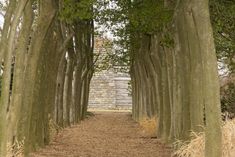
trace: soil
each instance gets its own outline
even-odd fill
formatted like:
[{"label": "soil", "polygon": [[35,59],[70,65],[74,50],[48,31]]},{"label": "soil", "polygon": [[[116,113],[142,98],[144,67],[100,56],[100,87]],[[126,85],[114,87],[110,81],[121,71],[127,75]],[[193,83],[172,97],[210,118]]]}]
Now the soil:
[{"label": "soil", "polygon": [[30,157],[170,157],[170,148],[160,142],[160,140],[156,138],[152,138],[146,135],[144,135],[143,130],[138,123],[134,122],[131,118],[131,113],[107,112],[94,112],[95,115],[90,117],[83,121],[78,125],[65,129],[55,136],[54,140],[46,147],[30,155]]}]

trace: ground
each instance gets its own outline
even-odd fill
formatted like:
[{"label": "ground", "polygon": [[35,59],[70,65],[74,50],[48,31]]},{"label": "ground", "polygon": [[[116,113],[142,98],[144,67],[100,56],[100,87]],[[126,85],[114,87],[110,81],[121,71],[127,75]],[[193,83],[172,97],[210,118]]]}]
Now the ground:
[{"label": "ground", "polygon": [[30,157],[170,157],[170,149],[159,141],[159,139],[150,137],[145,135],[141,127],[135,122],[131,118],[130,113],[110,112],[96,112],[94,116],[92,116],[87,119],[83,121],[78,125],[65,129],[58,134],[51,143],[50,145],[43,149],[42,149],[35,153],[30,155]]}]

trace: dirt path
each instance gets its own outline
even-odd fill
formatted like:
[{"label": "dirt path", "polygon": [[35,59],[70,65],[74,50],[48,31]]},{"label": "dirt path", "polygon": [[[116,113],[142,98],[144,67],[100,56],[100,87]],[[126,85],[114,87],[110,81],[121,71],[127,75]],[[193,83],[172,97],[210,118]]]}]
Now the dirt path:
[{"label": "dirt path", "polygon": [[34,154],[30,155],[30,157],[170,157],[170,153],[168,149],[155,138],[150,138],[143,136],[142,130],[137,123],[132,120],[129,113],[111,113],[97,112],[94,116],[87,119],[80,124],[64,130],[56,136],[54,141],[50,145],[45,148],[40,150]]}]

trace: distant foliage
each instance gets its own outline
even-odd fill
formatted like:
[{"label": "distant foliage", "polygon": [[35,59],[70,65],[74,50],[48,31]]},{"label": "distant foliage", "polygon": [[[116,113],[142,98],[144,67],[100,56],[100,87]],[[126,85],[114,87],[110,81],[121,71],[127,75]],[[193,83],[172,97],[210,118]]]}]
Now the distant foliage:
[{"label": "distant foliage", "polygon": [[[100,25],[102,25],[108,30],[112,32],[115,37],[113,40],[115,52],[113,56],[112,54],[110,57],[115,65],[129,66],[131,58],[131,54],[130,45],[136,45],[135,39],[131,38],[131,35],[133,38],[133,34],[140,34],[142,33],[151,35],[162,31],[164,27],[172,21],[173,13],[173,9],[169,9],[172,7],[164,7],[164,0],[135,0],[131,1],[127,0],[96,0],[94,9],[95,21]],[[168,46],[172,45],[172,38],[167,36],[161,43]],[[126,69],[120,69],[123,71]]]},{"label": "distant foliage", "polygon": [[164,1],[162,0],[137,0],[136,2],[135,0],[129,10],[129,14],[130,26],[133,31],[138,32],[150,34],[157,33],[155,32],[161,31],[164,26],[171,21],[173,12],[173,10],[171,10],[164,6]]},{"label": "distant foliage", "polygon": [[235,71],[235,1],[233,0],[211,0],[210,3],[211,18],[214,31],[214,35],[216,47],[217,55],[219,61],[222,62],[227,65],[227,66],[230,71],[230,73],[234,73]]},{"label": "distant foliage", "polygon": [[[222,66],[220,70],[229,78],[229,76],[234,74],[235,70],[235,1],[233,0],[211,0],[210,3],[210,7],[211,19],[214,32],[214,36],[216,49],[218,60]],[[224,85],[221,89],[221,104],[222,112],[227,113],[232,117],[234,117],[235,115],[235,85],[233,81],[230,81]]]},{"label": "distant foliage", "polygon": [[95,68],[95,72],[98,72],[112,68],[113,64],[112,65],[112,60],[110,60],[110,57],[113,53],[113,45],[111,41],[105,38],[103,38],[97,35],[96,37],[95,44],[94,60]]},{"label": "distant foliage", "polygon": [[62,10],[60,13],[60,16],[62,20],[66,20],[66,22],[70,23],[78,19],[78,18],[82,20],[92,19],[93,18],[93,14],[91,10],[92,10],[93,6],[93,4],[95,0],[79,0],[81,1],[73,0],[64,0],[64,2]]},{"label": "distant foliage", "polygon": [[230,113],[228,114],[232,117],[235,117],[235,84],[231,82],[230,82],[221,89],[222,93],[221,96],[221,100],[222,112],[226,113],[224,112]]}]

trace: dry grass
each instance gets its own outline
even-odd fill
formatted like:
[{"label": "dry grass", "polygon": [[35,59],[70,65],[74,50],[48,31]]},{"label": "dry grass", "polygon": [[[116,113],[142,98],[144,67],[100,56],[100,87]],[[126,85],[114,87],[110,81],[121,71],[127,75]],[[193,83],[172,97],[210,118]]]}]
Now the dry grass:
[{"label": "dry grass", "polygon": [[58,132],[62,130],[63,128],[56,124],[56,122],[52,121],[54,120],[50,118],[49,121],[49,128],[50,138],[49,136],[50,140],[54,138],[58,133]]},{"label": "dry grass", "polygon": [[148,118],[146,118],[140,121],[140,125],[143,129],[143,134],[148,137],[156,137],[157,135],[157,128],[158,128],[157,126],[158,122],[157,124],[157,119],[158,118],[154,117],[150,119]]},{"label": "dry grass", "polygon": [[[24,157],[24,140],[21,141],[15,140],[15,143],[13,144],[8,144],[7,147],[7,156],[5,157]],[[51,139],[52,139],[57,135],[58,131],[62,130],[62,128],[57,125],[51,118],[49,122],[50,140]]]},{"label": "dry grass", "polygon": [[[197,133],[192,133],[192,140],[189,142],[184,142],[178,141],[174,144],[175,148],[180,148],[176,150],[174,154],[178,157],[204,157],[205,143],[205,134],[203,133],[195,134]],[[222,129],[223,133],[222,135],[223,137],[223,147],[222,149],[223,153],[223,157],[235,157],[235,119],[231,120],[227,120],[224,124]]]},{"label": "dry grass", "polygon": [[24,153],[23,155],[24,149],[24,139],[23,141],[19,141],[17,139],[13,145],[12,144],[8,144],[7,151],[7,157],[24,157]]},{"label": "dry grass", "polygon": [[204,133],[195,134],[197,133],[192,133],[191,135],[191,139],[193,139],[189,142],[176,141],[174,144],[174,147],[177,149],[174,154],[175,155],[178,157],[204,157],[204,147],[205,149],[204,136],[205,136]]}]

